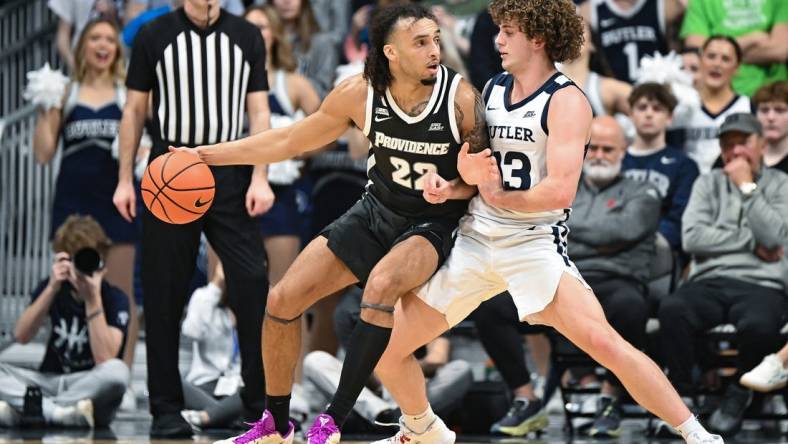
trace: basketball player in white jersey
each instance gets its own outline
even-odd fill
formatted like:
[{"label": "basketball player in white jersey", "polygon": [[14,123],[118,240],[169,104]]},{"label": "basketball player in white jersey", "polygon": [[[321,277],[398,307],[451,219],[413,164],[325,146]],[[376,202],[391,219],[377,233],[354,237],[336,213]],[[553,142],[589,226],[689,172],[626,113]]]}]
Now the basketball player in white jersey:
[{"label": "basketball player in white jersey", "polygon": [[[429,282],[401,300],[396,312],[391,342],[375,370],[403,411],[399,432],[388,443],[412,441],[424,444],[452,444],[454,435],[432,412],[427,401],[423,376],[411,353],[463,319],[483,301],[508,290],[522,320],[552,326],[604,366],[613,371],[636,401],[679,430],[688,444],[720,444],[723,439],[707,432],[687,409],[660,369],[646,356],[626,342],[608,324],[598,301],[567,255],[566,222],[580,176],[592,115],[589,103],[577,86],[555,69],[554,63],[577,57],[582,43],[582,24],[570,0],[493,0],[489,10],[500,30],[497,40],[505,72],[493,78],[485,87],[486,116],[493,153],[499,164],[493,167],[483,153],[469,155],[466,149],[459,154],[458,169],[467,184],[478,184],[480,194],[472,199],[449,258]],[[434,190],[428,186],[423,193],[428,200],[435,199]]]}]

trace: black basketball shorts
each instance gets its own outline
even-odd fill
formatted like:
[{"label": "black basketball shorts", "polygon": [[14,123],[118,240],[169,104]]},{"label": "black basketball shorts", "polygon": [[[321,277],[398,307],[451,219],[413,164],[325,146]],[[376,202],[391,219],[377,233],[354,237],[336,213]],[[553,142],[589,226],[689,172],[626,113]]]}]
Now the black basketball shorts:
[{"label": "black basketball shorts", "polygon": [[384,206],[379,200],[369,193],[364,193],[361,199],[344,214],[319,233],[328,240],[328,248],[342,260],[359,280],[361,285],[365,284],[372,269],[395,245],[413,236],[421,236],[427,239],[435,249],[438,255],[437,270],[447,258],[454,243],[454,237],[458,221],[451,219],[422,219],[403,217]]}]

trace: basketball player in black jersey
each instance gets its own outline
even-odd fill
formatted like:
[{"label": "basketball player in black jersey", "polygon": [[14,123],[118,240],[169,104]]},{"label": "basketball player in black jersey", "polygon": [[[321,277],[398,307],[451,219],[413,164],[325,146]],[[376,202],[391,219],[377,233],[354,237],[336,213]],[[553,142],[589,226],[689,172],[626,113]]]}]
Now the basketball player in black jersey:
[{"label": "basketball player in black jersey", "polygon": [[[488,146],[483,104],[478,92],[466,81],[440,64],[440,31],[434,16],[421,6],[410,4],[384,8],[374,16],[371,27],[371,46],[363,74],[348,79],[331,92],[317,112],[289,127],[273,130],[233,142],[194,149],[209,165],[265,164],[290,158],[332,142],[353,125],[363,130],[371,142],[368,166],[369,185],[362,199],[308,245],[269,294],[263,337],[267,406],[264,416],[246,434],[227,440],[227,444],[292,442],[294,429],[288,422],[289,401],[295,367],[300,355],[301,314],[316,301],[357,282],[365,284],[360,322],[353,333],[337,392],[326,414],[319,415],[307,436],[310,444],[338,443],[339,430],[388,343],[393,323],[393,306],[400,296],[423,284],[443,262],[453,245],[452,233],[476,189],[462,182],[456,169],[460,145],[474,153]],[[480,154],[494,163],[487,150]]]}]

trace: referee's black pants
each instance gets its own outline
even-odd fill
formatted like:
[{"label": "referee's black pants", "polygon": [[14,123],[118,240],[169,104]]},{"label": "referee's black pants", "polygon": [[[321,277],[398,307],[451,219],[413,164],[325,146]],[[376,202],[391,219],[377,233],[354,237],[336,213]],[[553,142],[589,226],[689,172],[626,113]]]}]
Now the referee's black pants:
[{"label": "referee's black pants", "polygon": [[245,210],[245,197],[251,178],[251,167],[211,167],[216,182],[215,197],[210,210],[197,221],[183,225],[173,225],[158,220],[146,209],[143,214],[142,259],[142,274],[147,352],[148,385],[150,397],[150,411],[155,416],[165,414],[179,414],[184,407],[184,399],[178,367],[180,326],[197,257],[201,231],[205,234],[223,264],[229,305],[236,317],[241,359],[241,370],[244,386],[241,390],[241,397],[247,410],[246,415],[259,418],[265,407],[265,388],[260,343],[263,319],[268,290],[266,259],[260,228]]},{"label": "referee's black pants", "polygon": [[786,321],[786,298],[782,291],[734,279],[724,278],[710,278],[684,284],[674,293],[662,301],[659,311],[661,343],[670,379],[681,392],[692,395],[693,389],[692,371],[698,360],[697,350],[699,341],[707,330],[721,324],[731,323],[736,326],[737,358],[738,374],[746,372],[758,365],[764,356],[776,352],[784,343],[779,332]]}]

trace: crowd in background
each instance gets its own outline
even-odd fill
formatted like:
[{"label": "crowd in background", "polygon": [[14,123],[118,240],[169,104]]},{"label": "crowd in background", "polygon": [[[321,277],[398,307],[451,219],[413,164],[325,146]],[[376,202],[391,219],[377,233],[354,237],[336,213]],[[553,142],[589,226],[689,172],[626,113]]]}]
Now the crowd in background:
[{"label": "crowd in background", "polygon": [[[781,330],[788,320],[788,258],[788,6],[785,1],[731,2],[724,0],[574,0],[587,25],[581,58],[557,67],[583,89],[596,114],[570,225],[568,252],[600,300],[609,321],[629,342],[653,355],[695,412],[706,408],[712,430],[731,436],[739,432],[746,409],[767,404],[753,393],[783,388],[788,380],[788,351]],[[49,0],[49,7],[59,18],[56,46],[71,79],[59,106],[40,110],[32,145],[38,162],[47,163],[62,149],[53,205],[52,241],[55,261],[16,326],[16,341],[29,342],[48,317],[53,325],[43,364],[35,371],[0,363],[0,425],[15,427],[23,423],[25,401],[39,396],[45,422],[65,426],[106,426],[119,408],[135,409],[137,395],[127,386],[141,321],[147,322],[148,295],[141,283],[141,218],[126,217],[116,210],[119,178],[117,136],[127,104],[126,75],[128,61],[141,59],[135,39],[146,24],[182,6],[183,0]],[[196,429],[234,427],[247,416],[239,331],[250,331],[228,293],[231,279],[276,284],[307,242],[354,203],[364,191],[368,143],[359,129],[352,129],[335,144],[303,158],[276,163],[267,169],[268,193],[254,198],[251,210],[267,257],[267,277],[222,267],[222,248],[203,237],[194,271],[183,319],[171,320],[193,347],[191,367],[182,379],[183,418]],[[316,111],[329,91],[348,77],[362,72],[370,39],[368,25],[375,10],[399,0],[221,0],[222,13],[244,17],[263,34],[271,120],[261,127],[252,114],[234,117],[239,132],[287,125]],[[509,412],[489,426],[492,432],[516,434],[502,425],[535,414],[526,406],[546,402],[531,377],[546,374],[551,350],[541,331],[526,337],[509,297],[487,301],[471,316],[477,335],[508,388]],[[358,317],[359,292],[354,288],[321,301],[309,311],[303,363],[290,414],[299,421],[320,410],[337,385],[343,346]],[[480,91],[502,69],[494,41],[498,30],[482,0],[446,3],[429,2],[441,28],[442,62],[463,75]],[[429,343],[420,361],[429,381],[428,393],[434,409],[449,418],[480,378],[466,361],[452,358],[450,336]],[[702,404],[699,387],[721,386],[698,341],[709,328],[728,323],[736,326],[737,370],[712,407]],[[577,386],[601,386],[588,432],[595,437],[617,436],[623,414],[620,382],[591,369],[570,374]],[[398,409],[377,382],[371,380],[346,428],[374,432],[376,422],[397,422]],[[147,121],[134,163],[134,192],[160,131]],[[77,255],[87,248],[99,251],[103,266],[91,275],[79,271]],[[650,347],[645,324],[659,318],[658,347]],[[666,275],[675,277],[667,289],[656,290],[652,283]],[[533,374],[526,365],[524,344],[539,368]],[[158,112],[144,102],[142,114]],[[137,198],[136,215],[146,212]],[[130,79],[141,71],[128,66]]]}]

